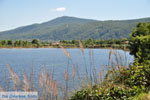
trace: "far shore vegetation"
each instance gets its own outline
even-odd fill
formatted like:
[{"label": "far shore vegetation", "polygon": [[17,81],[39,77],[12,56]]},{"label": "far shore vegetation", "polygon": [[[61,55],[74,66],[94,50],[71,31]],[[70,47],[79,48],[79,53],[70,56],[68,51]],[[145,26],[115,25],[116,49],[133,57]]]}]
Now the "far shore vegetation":
[{"label": "far shore vegetation", "polygon": [[[79,40],[68,40],[52,41],[41,41],[37,39],[34,39],[30,41],[22,40],[0,40],[0,48],[59,48],[63,46],[65,48],[79,48]],[[126,38],[122,39],[118,39],[104,40],[97,40],[91,39],[85,40],[81,40],[81,44],[82,43],[84,48],[109,48],[120,49],[124,49],[125,47],[127,48],[129,47],[128,42],[129,44],[129,40]]]}]

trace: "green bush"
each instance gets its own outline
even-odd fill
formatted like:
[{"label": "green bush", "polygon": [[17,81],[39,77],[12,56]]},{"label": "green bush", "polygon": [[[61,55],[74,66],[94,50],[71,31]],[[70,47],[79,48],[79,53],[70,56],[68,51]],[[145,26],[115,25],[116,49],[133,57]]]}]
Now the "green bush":
[{"label": "green bush", "polygon": [[84,89],[75,93],[71,98],[71,100],[126,100],[130,97],[135,95],[134,90],[128,88],[127,90],[127,87],[124,87],[115,85],[110,87],[109,87],[101,89],[102,88],[92,89],[93,90],[88,89]]},{"label": "green bush", "polygon": [[116,86],[118,85],[114,86],[110,88],[107,89],[105,96],[103,100],[127,100],[129,97],[134,96],[134,91],[133,90],[126,87]]},{"label": "green bush", "polygon": [[144,65],[142,66],[134,66],[130,68],[130,73],[128,77],[128,79],[126,79],[126,84],[131,87],[139,87],[140,89],[144,89],[150,87],[150,80],[149,82],[150,74],[150,65]]},{"label": "green bush", "polygon": [[136,30],[135,28],[130,36],[130,43],[129,43],[130,45],[129,50],[130,48],[130,54],[134,55],[135,59],[135,61],[141,63],[147,61],[145,62],[150,62],[150,23],[141,23],[137,24]]},{"label": "green bush", "polygon": [[100,94],[100,92],[96,89],[92,90],[88,89],[83,89],[83,90],[76,92],[71,98],[71,100],[101,100],[102,94]]}]

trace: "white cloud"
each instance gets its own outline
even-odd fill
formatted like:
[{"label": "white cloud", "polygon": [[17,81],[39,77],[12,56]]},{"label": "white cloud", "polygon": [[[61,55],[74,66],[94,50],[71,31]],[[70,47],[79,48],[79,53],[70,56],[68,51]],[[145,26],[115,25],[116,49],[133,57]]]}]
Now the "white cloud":
[{"label": "white cloud", "polygon": [[66,10],[66,8],[62,7],[58,8],[56,8],[55,11],[60,12],[65,12]]}]

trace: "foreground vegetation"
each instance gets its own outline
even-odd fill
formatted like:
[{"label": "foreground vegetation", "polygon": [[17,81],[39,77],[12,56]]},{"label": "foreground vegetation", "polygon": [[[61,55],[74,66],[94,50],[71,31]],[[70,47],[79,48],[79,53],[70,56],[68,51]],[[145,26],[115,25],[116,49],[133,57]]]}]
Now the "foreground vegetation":
[{"label": "foreground vegetation", "polygon": [[150,80],[149,82],[150,74],[150,23],[140,23],[136,26],[138,27],[132,32],[130,42],[130,52],[133,56],[134,54],[135,59],[134,63],[129,66],[129,68],[119,67],[116,69],[112,68],[110,71],[109,69],[104,79],[101,84],[103,85],[101,86],[100,86],[97,84],[96,83],[93,87],[89,88],[88,87],[77,92],[71,97],[71,100],[148,100],[150,99],[150,95],[148,94],[147,94],[150,90]]}]

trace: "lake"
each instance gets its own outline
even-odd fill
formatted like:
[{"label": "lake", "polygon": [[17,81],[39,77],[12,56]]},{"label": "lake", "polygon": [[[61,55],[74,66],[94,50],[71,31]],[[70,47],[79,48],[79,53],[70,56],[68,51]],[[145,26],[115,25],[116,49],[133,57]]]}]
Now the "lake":
[{"label": "lake", "polygon": [[[64,84],[64,69],[68,69],[68,73],[71,77],[72,69],[73,64],[79,71],[81,76],[84,76],[85,74],[85,65],[90,73],[91,66],[94,66],[96,70],[96,71],[101,70],[103,69],[103,65],[108,65],[109,63],[109,53],[110,49],[84,49],[84,54],[80,51],[81,50],[76,48],[70,49],[66,49],[70,54],[71,59],[67,59],[69,58],[66,56],[61,48],[28,48],[26,49],[0,49],[0,85],[5,87],[4,77],[8,77],[9,79],[9,72],[8,72],[6,64],[9,64],[13,70],[13,71],[17,73],[21,79],[23,78],[24,70],[26,70],[29,77],[31,72],[31,67],[33,64],[34,72],[34,83],[36,87],[38,84],[39,77],[39,73],[42,72],[43,68],[43,66],[46,66],[46,70],[49,74],[53,74],[54,78],[60,83]],[[122,50],[114,50],[117,52],[121,54],[122,56],[122,61],[124,65],[128,65],[129,63],[133,61],[133,56],[129,55],[129,52],[126,52]],[[112,56],[112,59],[115,59],[115,56]],[[10,88],[11,86],[12,85],[10,81]]]}]

